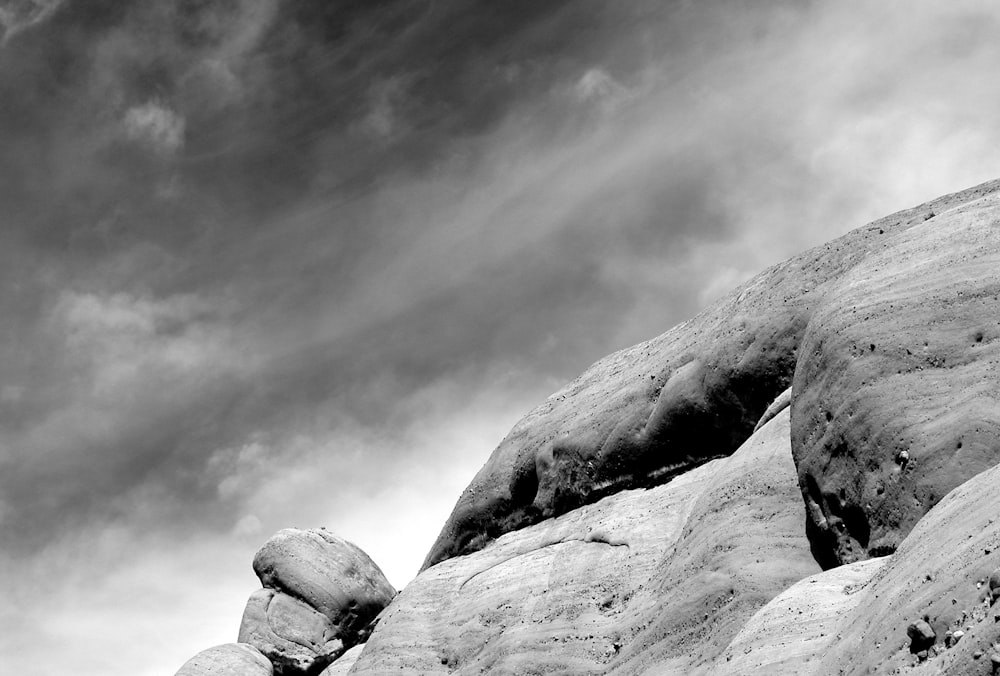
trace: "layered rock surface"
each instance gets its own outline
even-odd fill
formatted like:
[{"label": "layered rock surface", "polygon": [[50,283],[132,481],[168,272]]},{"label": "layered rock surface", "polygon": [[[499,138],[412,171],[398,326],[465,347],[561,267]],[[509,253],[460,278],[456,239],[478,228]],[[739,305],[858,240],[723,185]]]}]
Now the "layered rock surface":
[{"label": "layered rock surface", "polygon": [[[998,653],[1000,605],[992,600],[989,579],[1000,567],[1000,467],[992,467],[953,490],[921,520],[893,555],[837,567],[798,582],[761,609],[735,637],[717,674],[821,675],[880,674],[900,673],[981,676],[994,673],[990,655]],[[925,618],[935,636],[927,655],[916,655],[907,628]]]},{"label": "layered rock surface", "polygon": [[1000,460],[1000,196],[992,193],[898,233],[836,282],[810,322],[800,349],[794,382],[793,447],[817,535],[825,540],[833,563],[854,561],[872,554],[891,552],[922,515],[951,489]]},{"label": "layered rock surface", "polygon": [[370,632],[370,624],[396,593],[376,564],[358,547],[324,530],[284,529],[268,540],[255,556],[253,567],[264,588],[254,593],[248,602],[239,631],[239,642],[254,645],[270,660],[278,674],[317,674],[349,648],[365,640]]},{"label": "layered rock surface", "polygon": [[794,584],[759,611],[746,623],[714,665],[713,673],[717,676],[741,676],[747,674],[765,674],[769,676],[807,676],[820,673],[820,661],[835,640],[846,621],[866,600],[866,594],[860,593],[889,560],[883,557],[844,565],[809,577]]},{"label": "layered rock surface", "polygon": [[[711,458],[727,455],[746,438],[769,403],[795,379],[792,442],[819,559],[827,565],[888,553],[940,496],[994,461],[996,393],[987,374],[994,370],[998,272],[995,181],[889,216],[767,270],[695,318],[654,339],[606,357],[517,423],[466,489],[426,559],[425,568],[453,556],[476,551],[494,538],[630,487],[656,485]],[[891,466],[902,448],[915,456],[906,473],[896,473]]]},{"label": "layered rock surface", "polygon": [[[990,654],[999,652],[994,644],[1000,641],[1000,605],[992,601],[988,579],[1000,566],[1000,467],[992,467],[953,490],[918,523],[864,590],[864,598],[845,618],[835,640],[823,654],[817,672],[850,674],[881,673],[918,666],[914,673],[970,676],[991,674]],[[937,638],[925,663],[910,652],[907,626],[926,617]],[[958,631],[963,634],[960,640],[948,648],[946,634]]]},{"label": "layered rock surface", "polygon": [[803,531],[805,514],[794,471],[789,444],[789,418],[787,408],[759,430],[731,457],[715,460],[658,487],[624,491],[551,520],[507,534],[480,552],[446,561],[422,573],[392,603],[349,674],[542,674],[637,674],[655,667],[657,673],[694,673],[708,668],[751,614],[795,581],[818,570]]}]

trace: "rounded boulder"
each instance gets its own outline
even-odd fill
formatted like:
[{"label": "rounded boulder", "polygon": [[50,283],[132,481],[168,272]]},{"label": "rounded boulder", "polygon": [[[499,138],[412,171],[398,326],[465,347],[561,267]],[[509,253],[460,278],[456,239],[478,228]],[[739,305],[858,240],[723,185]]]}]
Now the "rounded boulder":
[{"label": "rounded boulder", "polygon": [[207,649],[197,654],[182,666],[175,676],[272,676],[273,672],[271,663],[261,652],[252,646],[244,643],[231,643]]},{"label": "rounded boulder", "polygon": [[365,641],[371,630],[372,622],[397,594],[378,566],[357,546],[322,529],[315,530],[283,529],[270,538],[256,554],[253,567],[264,588],[251,596],[242,620],[239,639],[255,646],[271,661],[277,674],[316,674],[351,647]]}]

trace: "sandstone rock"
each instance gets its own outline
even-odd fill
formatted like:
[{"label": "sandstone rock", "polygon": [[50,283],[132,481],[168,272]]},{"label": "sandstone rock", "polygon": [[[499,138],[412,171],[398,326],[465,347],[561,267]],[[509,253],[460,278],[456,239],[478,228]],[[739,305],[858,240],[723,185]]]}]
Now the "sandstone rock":
[{"label": "sandstone rock", "polygon": [[[902,630],[913,617],[928,616],[928,623],[938,636],[949,630],[964,632],[961,640],[932,660],[934,674],[978,674],[973,656],[978,651],[990,651],[997,634],[993,614],[982,603],[982,593],[972,581],[988,576],[997,566],[997,555],[983,556],[984,545],[1000,541],[1000,522],[995,516],[1000,510],[1000,495],[995,488],[1000,478],[1000,467],[994,467],[971,479],[952,491],[921,520],[862,593],[863,598],[854,610],[844,614],[834,642],[826,648],[817,673],[841,673],[846,674],[889,673],[907,663],[909,644]],[[936,572],[931,581],[926,580],[928,565]]]},{"label": "sandstone rock", "polygon": [[253,645],[271,660],[277,674],[317,674],[348,648],[365,640],[371,630],[370,623],[393,597],[395,592],[380,570],[363,551],[351,543],[323,530],[284,529],[268,540],[254,558],[253,567],[265,588],[253,594],[247,604],[239,634],[239,640]]},{"label": "sandstone rock", "polygon": [[[1000,541],[1000,521],[994,516],[1000,508],[1000,496],[994,488],[1000,477],[1000,465],[978,475],[951,492],[923,518],[892,556],[862,561],[828,570],[799,582],[775,598],[749,620],[709,673],[720,676],[755,673],[783,676],[854,675],[900,673],[916,665],[910,639],[902,628],[915,616],[927,615],[919,632],[925,636],[951,633],[951,646],[946,650],[930,648],[937,655],[916,667],[914,674],[965,676],[985,673],[975,660],[1000,650],[993,642],[996,636],[996,618],[982,602],[982,593],[972,581],[984,578],[997,564],[996,556],[984,556],[985,544]],[[928,565],[939,573],[927,580]]]},{"label": "sandstone rock", "polygon": [[443,562],[422,572],[390,605],[350,674],[495,674],[562,673],[587,674],[700,673],[709,668],[746,621],[759,608],[794,581],[818,571],[803,533],[804,511],[791,459],[787,408],[754,434],[732,457],[714,460],[655,488],[623,491],[541,523],[507,534],[480,551]]},{"label": "sandstone rock", "polygon": [[271,589],[261,589],[251,595],[243,615],[238,640],[258,647],[277,668],[278,673],[311,673],[336,659],[345,649],[344,643],[337,635],[336,627],[329,618],[298,599]]},{"label": "sandstone rock", "polygon": [[790,406],[792,391],[790,387],[782,392],[768,407],[755,426],[754,433],[758,430],[779,413]]},{"label": "sandstone rock", "polygon": [[[989,216],[999,183],[993,182],[890,216],[771,268],[691,320],[654,339],[603,359],[516,424],[466,490],[425,560],[425,568],[449,557],[478,550],[499,536],[631,487],[656,485],[711,458],[729,454],[747,438],[768,405],[796,376],[793,443],[820,555],[829,565],[891,550],[927,509],[952,487],[985,467],[996,430],[994,393],[985,377],[999,348],[994,287],[998,275],[996,237]],[[904,446],[913,457],[905,475],[893,472],[895,453]],[[861,476],[872,462],[880,468],[875,478]],[[942,411],[943,401],[956,402],[955,410]],[[910,395],[906,407],[899,392]]]},{"label": "sandstone rock", "polygon": [[808,676],[819,673],[819,663],[829,646],[833,644],[845,617],[855,610],[865,599],[864,589],[889,560],[883,557],[848,564],[811,576],[792,585],[750,618],[717,661],[710,673],[714,676],[741,676],[747,674],[766,674],[770,676]]},{"label": "sandstone rock", "polygon": [[273,673],[271,664],[265,656],[252,646],[242,643],[218,645],[198,653],[181,667],[175,676],[269,676]]},{"label": "sandstone rock", "polygon": [[346,651],[321,673],[321,676],[346,676],[350,671],[364,649],[366,644],[359,644]]},{"label": "sandstone rock", "polygon": [[995,225],[1000,209],[1000,196],[993,192],[949,210],[935,209],[935,218],[895,233],[831,285],[811,319],[799,349],[792,405],[792,443],[800,480],[810,507],[810,524],[829,557],[828,566],[891,551],[922,516],[951,489],[1000,460],[1000,264],[1000,229]]}]

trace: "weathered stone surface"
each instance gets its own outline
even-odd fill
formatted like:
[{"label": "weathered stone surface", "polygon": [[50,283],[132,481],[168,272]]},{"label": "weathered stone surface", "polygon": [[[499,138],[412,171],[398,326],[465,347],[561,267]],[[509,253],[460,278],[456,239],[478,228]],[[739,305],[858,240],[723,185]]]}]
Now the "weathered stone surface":
[{"label": "weathered stone surface", "polygon": [[273,673],[271,664],[265,656],[252,646],[242,643],[218,645],[198,653],[181,667],[175,676],[269,676]]},{"label": "weathered stone surface", "polygon": [[324,530],[284,529],[268,540],[254,558],[253,567],[265,588],[253,594],[247,604],[239,634],[239,640],[254,645],[269,658],[278,674],[317,674],[350,647],[365,640],[371,630],[370,623],[393,597],[395,592],[378,567],[360,548]]},{"label": "weathered stone surface", "polygon": [[865,600],[864,588],[888,561],[883,557],[845,565],[809,577],[796,583],[771,601],[747,622],[709,671],[714,676],[742,676],[748,674],[766,674],[770,676],[809,676],[818,673],[819,663],[826,651],[833,643],[845,617]]},{"label": "weathered stone surface", "polygon": [[969,480],[951,492],[920,521],[864,591],[864,598],[854,611],[846,614],[836,640],[824,653],[818,673],[862,674],[867,673],[889,673],[913,662],[906,630],[909,623],[926,615],[937,636],[958,630],[963,632],[962,640],[948,649],[935,644],[936,654],[914,673],[966,675],[989,673],[989,665],[972,657],[977,650],[989,653],[997,636],[996,611],[989,606],[989,586],[983,583],[1000,562],[1000,491],[996,490],[1000,477],[1000,467],[994,467]]},{"label": "weathered stone surface", "polygon": [[329,618],[305,603],[283,593],[270,589],[261,589],[251,595],[243,615],[238,640],[258,647],[277,668],[278,673],[313,673],[338,657],[345,649],[344,642],[339,638],[335,625]]},{"label": "weathered stone surface", "polygon": [[799,351],[792,406],[793,451],[810,510],[810,523],[829,565],[891,552],[922,515],[951,489],[1000,460],[1000,196],[995,192],[960,206],[896,234],[833,284],[810,322]]},{"label": "weathered stone surface", "polygon": [[[603,359],[520,421],[502,442],[463,494],[427,557],[425,568],[449,557],[478,550],[494,538],[630,487],[656,485],[711,458],[727,455],[748,437],[769,403],[796,378],[797,402],[793,402],[796,454],[805,467],[800,474],[805,492],[815,494],[809,475],[820,485],[811,522],[819,534],[834,533],[826,558],[848,560],[892,546],[945,491],[984,466],[985,444],[993,435],[993,417],[982,409],[991,397],[980,375],[945,376],[944,371],[978,362],[969,374],[982,374],[983,354],[992,353],[993,325],[984,313],[995,309],[996,235],[986,221],[998,183],[994,181],[885,218],[769,269],[693,319],[658,337]],[[834,450],[845,449],[843,455],[880,463],[885,448],[898,446],[897,432],[916,455],[917,472],[868,509],[870,488],[844,460],[836,460],[830,476],[819,469]],[[966,443],[960,468],[941,481],[927,479],[944,465],[932,460],[961,426]],[[876,403],[882,391],[911,387],[915,403],[903,424],[888,421],[899,409]],[[931,420],[941,412],[935,403],[954,396],[964,410],[953,423],[938,425],[940,439],[920,440],[935,427],[917,419]],[[858,431],[841,446],[836,432],[826,433],[827,415],[854,415]],[[918,368],[939,370],[943,378],[891,378],[895,371],[916,372]],[[840,552],[848,541],[838,537],[842,525],[857,543],[854,554]],[[925,293],[930,303],[921,314],[916,305]],[[928,347],[910,343],[921,330]],[[828,498],[843,488],[845,496],[839,504]],[[857,453],[846,451],[859,442]]]},{"label": "weathered stone surface", "polygon": [[[800,581],[770,602],[747,622],[711,672],[720,676],[755,673],[802,676],[907,673],[964,676],[990,674],[991,665],[983,656],[995,651],[998,612],[990,606],[990,588],[985,582],[1000,560],[1000,518],[1000,493],[996,489],[1000,476],[999,466],[985,471],[953,490],[919,522],[893,555],[841,566]],[[920,629],[925,636],[952,636],[949,642],[938,641],[926,652],[925,663],[915,654],[910,627],[926,615],[929,627]]]},{"label": "weathered stone surface", "polygon": [[364,649],[366,644],[359,644],[346,651],[321,673],[321,676],[346,676],[354,665]]},{"label": "weathered stone surface", "polygon": [[418,575],[388,608],[350,674],[512,674],[551,673],[596,674],[697,673],[708,668],[754,611],[796,580],[818,571],[802,529],[805,515],[791,459],[789,440],[789,414],[786,408],[730,457],[714,460],[655,488],[624,491],[547,521],[503,536],[481,551],[442,562]]}]

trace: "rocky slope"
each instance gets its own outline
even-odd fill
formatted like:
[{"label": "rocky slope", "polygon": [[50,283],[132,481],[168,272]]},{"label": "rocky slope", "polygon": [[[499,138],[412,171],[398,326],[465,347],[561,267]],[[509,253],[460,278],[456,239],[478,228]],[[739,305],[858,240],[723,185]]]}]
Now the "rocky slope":
[{"label": "rocky slope", "polygon": [[407,587],[384,616],[350,674],[420,673],[425,674],[640,673],[654,665],[687,674],[710,663],[756,610],[795,581],[818,570],[803,531],[805,514],[791,460],[787,409],[750,438],[733,456],[707,463],[663,486],[623,491],[553,519],[506,535],[481,551],[446,561],[426,571]]},{"label": "rocky slope", "polygon": [[[991,586],[1000,587],[1000,527],[1000,468],[1000,182],[993,182],[890,216],[767,270],[697,317],[652,340],[603,359],[517,424],[466,489],[429,553],[422,573],[381,612],[368,642],[331,661],[367,634],[356,617],[345,624],[345,594],[329,605],[310,592],[352,575],[350,566],[317,567],[305,587],[278,574],[288,559],[300,568],[314,556],[306,550],[269,549],[261,594],[285,594],[325,619],[314,626],[304,620],[285,638],[308,653],[294,660],[244,629],[268,625],[248,608],[241,636],[261,651],[212,653],[233,660],[266,653],[279,673],[370,674],[732,674],[991,673],[1000,661],[1000,605],[994,607]],[[369,618],[392,597],[366,573],[373,603]],[[180,674],[229,674],[210,665],[198,672],[195,658]]]},{"label": "rocky slope", "polygon": [[[923,513],[952,487],[990,465],[989,443],[997,438],[995,394],[986,375],[995,366],[1000,284],[1000,230],[992,225],[997,215],[996,181],[885,218],[769,269],[693,319],[656,338],[603,359],[519,422],[466,489],[427,557],[425,567],[456,555],[475,551],[499,535],[554,516],[623,489],[660,483],[710,458],[728,455],[747,437],[766,406],[795,379],[792,442],[821,558],[827,566],[890,551]],[[915,459],[900,482],[893,482],[895,457],[904,449]],[[913,402],[898,396],[899,388],[913,388]],[[938,425],[938,414],[947,406],[949,422]]]}]

